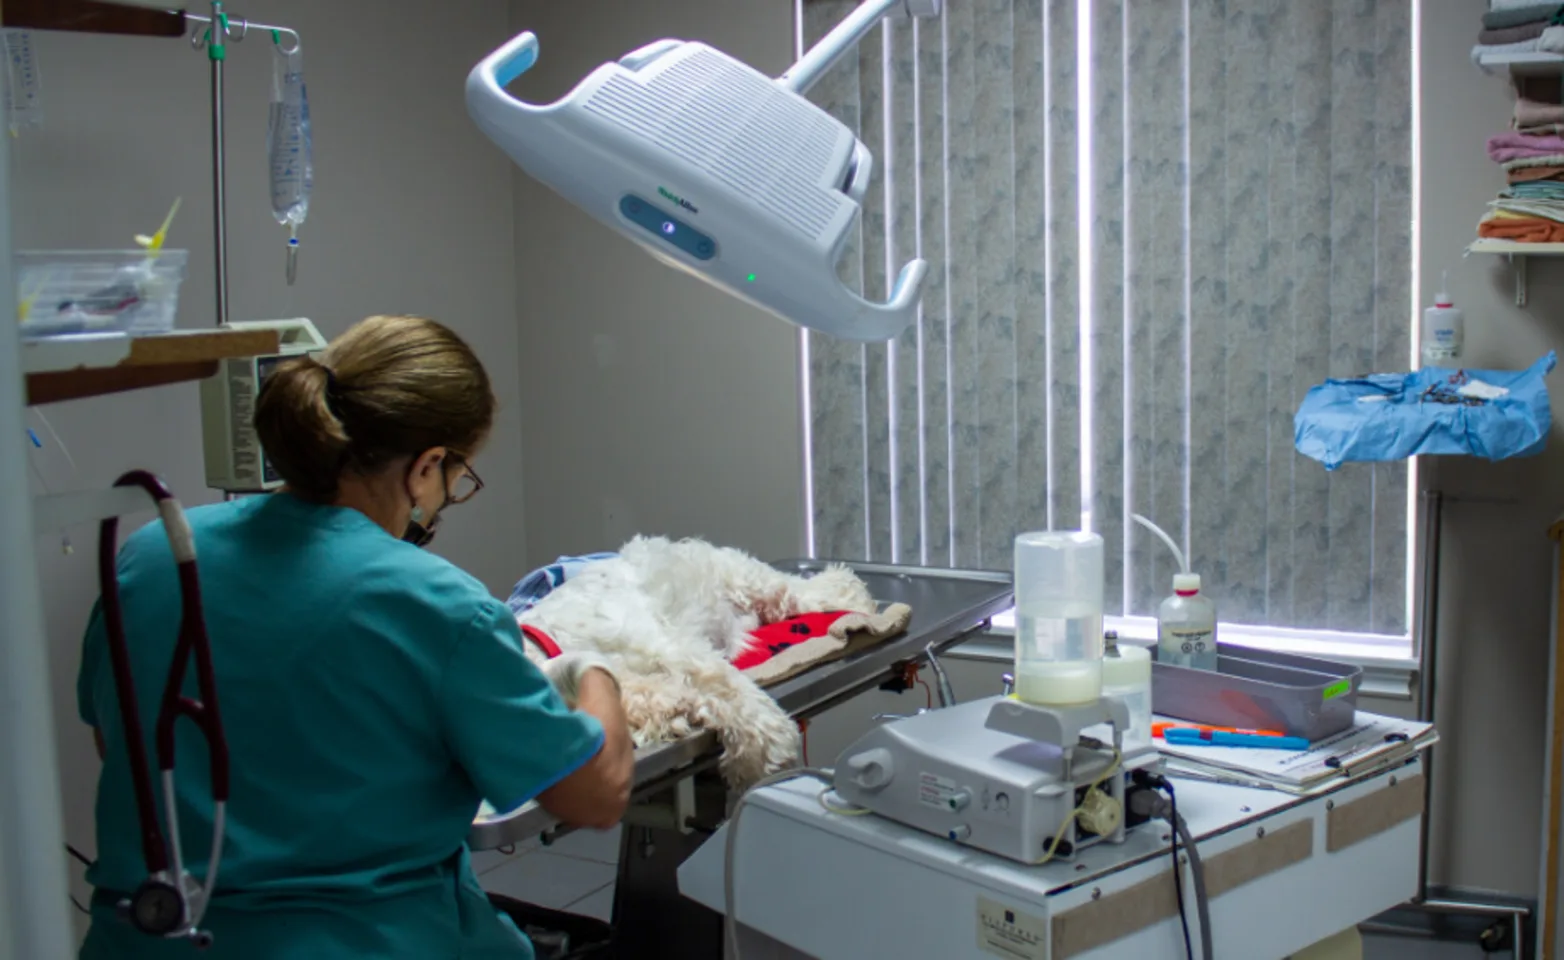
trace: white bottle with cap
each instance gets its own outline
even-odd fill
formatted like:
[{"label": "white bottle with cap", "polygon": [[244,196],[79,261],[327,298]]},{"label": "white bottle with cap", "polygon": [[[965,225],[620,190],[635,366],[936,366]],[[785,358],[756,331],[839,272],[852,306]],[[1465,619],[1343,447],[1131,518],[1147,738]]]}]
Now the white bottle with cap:
[{"label": "white bottle with cap", "polygon": [[1182,552],[1167,534],[1146,518],[1136,514],[1133,519],[1161,538],[1177,559],[1181,571],[1173,576],[1174,595],[1163,600],[1158,612],[1158,663],[1214,671],[1218,671],[1217,616],[1215,603],[1201,592],[1201,577],[1190,570]]},{"label": "white bottle with cap", "polygon": [[1200,575],[1186,572],[1173,575],[1174,595],[1163,600],[1158,613],[1159,662],[1213,671],[1218,669],[1218,654],[1216,644],[1217,629],[1215,604],[1200,592]]},{"label": "white bottle with cap", "polygon": [[1464,319],[1462,311],[1454,306],[1447,290],[1443,273],[1440,291],[1436,294],[1435,305],[1425,310],[1420,347],[1423,366],[1444,366],[1459,358],[1463,345],[1464,335]]}]

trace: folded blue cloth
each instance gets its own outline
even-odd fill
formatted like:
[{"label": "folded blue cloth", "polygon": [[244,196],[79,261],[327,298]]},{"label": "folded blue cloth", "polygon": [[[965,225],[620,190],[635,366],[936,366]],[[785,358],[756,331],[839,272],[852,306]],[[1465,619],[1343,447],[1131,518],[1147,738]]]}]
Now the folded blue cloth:
[{"label": "folded blue cloth", "polygon": [[[1472,455],[1493,461],[1540,453],[1551,429],[1551,414],[1545,376],[1555,368],[1557,355],[1551,351],[1525,371],[1454,370],[1431,367],[1405,374],[1380,374],[1349,380],[1329,380],[1310,389],[1295,417],[1295,449],[1334,470],[1345,462],[1389,462],[1423,454]],[[1506,391],[1500,396],[1468,403],[1458,389],[1472,379]]]},{"label": "folded blue cloth", "polygon": [[602,552],[579,556],[560,557],[552,564],[535,570],[518,582],[506,602],[515,615],[519,615],[534,606],[546,596],[591,563],[618,557],[616,553]]}]

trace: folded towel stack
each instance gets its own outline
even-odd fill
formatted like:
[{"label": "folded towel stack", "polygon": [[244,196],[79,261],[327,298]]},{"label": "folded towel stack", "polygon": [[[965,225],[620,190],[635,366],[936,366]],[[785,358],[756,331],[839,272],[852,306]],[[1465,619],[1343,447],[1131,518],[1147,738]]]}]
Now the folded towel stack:
[{"label": "folded towel stack", "polygon": [[[1531,100],[1521,96],[1515,102],[1509,131],[1488,139],[1487,155],[1505,171],[1508,185],[1489,206],[1477,229],[1480,237],[1524,243],[1564,243],[1564,105]],[[1490,0],[1489,11],[1483,16],[1479,45],[1473,52],[1474,58],[1497,52],[1519,52],[1535,50],[1564,53],[1564,3],[1538,3],[1534,0]]]},{"label": "folded towel stack", "polygon": [[1491,0],[1489,12],[1484,15],[1476,46],[1472,50],[1473,61],[1481,64],[1484,56],[1538,52],[1564,53],[1564,19],[1560,19],[1561,3],[1539,3],[1534,0]]}]

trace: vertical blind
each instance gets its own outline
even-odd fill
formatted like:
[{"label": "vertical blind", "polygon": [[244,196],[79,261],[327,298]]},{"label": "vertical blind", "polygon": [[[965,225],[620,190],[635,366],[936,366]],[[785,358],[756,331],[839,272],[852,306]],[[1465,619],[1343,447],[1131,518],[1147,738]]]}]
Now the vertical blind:
[{"label": "vertical blind", "polygon": [[[919,255],[931,263],[918,323],[894,342],[864,346],[807,334],[811,547],[821,557],[1007,570],[1016,533],[1036,528],[1093,529],[1106,539],[1109,615],[1152,616],[1175,568],[1165,546],[1129,520],[1145,514],[1181,542],[1227,622],[1405,636],[1408,629],[1409,498],[1405,465],[1349,465],[1331,475],[1293,450],[1292,415],[1307,388],[1329,377],[1406,369],[1410,359],[1412,220],[1412,0],[948,0],[940,19],[888,21],[811,91],[810,97],[860,135],[877,159],[860,226],[839,270],[846,282],[882,299],[902,262]],[[855,6],[854,0],[801,0],[800,40],[811,45]]]}]

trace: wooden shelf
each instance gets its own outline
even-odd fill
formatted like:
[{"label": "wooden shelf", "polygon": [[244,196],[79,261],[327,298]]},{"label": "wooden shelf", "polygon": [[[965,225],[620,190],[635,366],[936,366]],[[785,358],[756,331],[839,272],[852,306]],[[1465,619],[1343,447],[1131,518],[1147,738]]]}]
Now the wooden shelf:
[{"label": "wooden shelf", "polygon": [[164,335],[137,337],[122,336],[48,339],[23,342],[22,365],[26,377],[28,405],[46,404],[201,379],[214,375],[221,360],[278,353],[280,336],[276,330],[236,330],[178,331]]},{"label": "wooden shelf", "polygon": [[9,29],[25,29],[178,38],[185,34],[187,25],[183,12],[169,8],[183,7],[183,3],[170,3],[166,9],[152,9],[150,4],[129,5],[101,0],[5,0],[0,5],[0,26]]}]

